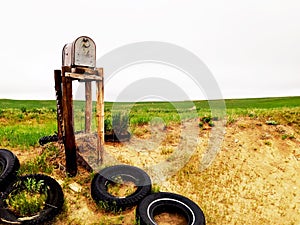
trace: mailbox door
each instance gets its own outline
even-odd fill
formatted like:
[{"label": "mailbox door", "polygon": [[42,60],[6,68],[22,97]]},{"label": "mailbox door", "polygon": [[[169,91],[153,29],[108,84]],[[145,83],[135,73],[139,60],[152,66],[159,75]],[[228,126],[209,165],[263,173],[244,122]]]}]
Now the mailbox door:
[{"label": "mailbox door", "polygon": [[73,42],[74,54],[74,60],[72,64],[79,66],[96,67],[96,47],[94,42],[91,38],[84,36],[78,38]]}]

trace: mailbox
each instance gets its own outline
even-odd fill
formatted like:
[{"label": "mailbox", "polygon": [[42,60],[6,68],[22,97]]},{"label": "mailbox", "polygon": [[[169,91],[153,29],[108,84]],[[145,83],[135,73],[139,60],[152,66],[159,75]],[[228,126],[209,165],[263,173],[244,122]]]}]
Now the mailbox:
[{"label": "mailbox", "polygon": [[96,67],[96,46],[93,40],[90,38],[86,36],[82,36],[78,38],[73,42],[65,45],[63,49],[62,56],[62,65],[65,66],[69,66],[74,67],[78,66],[89,67]]}]

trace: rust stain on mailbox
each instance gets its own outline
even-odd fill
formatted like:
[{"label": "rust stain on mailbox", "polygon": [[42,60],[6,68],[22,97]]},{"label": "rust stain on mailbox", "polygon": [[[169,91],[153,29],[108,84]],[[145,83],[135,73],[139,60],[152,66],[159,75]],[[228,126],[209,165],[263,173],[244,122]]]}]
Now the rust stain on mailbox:
[{"label": "rust stain on mailbox", "polygon": [[75,66],[92,67],[96,67],[96,46],[93,40],[90,38],[86,36],[82,36],[78,38],[73,42],[68,44],[64,45],[62,59],[63,59],[62,64],[64,66],[69,66],[73,67]]}]

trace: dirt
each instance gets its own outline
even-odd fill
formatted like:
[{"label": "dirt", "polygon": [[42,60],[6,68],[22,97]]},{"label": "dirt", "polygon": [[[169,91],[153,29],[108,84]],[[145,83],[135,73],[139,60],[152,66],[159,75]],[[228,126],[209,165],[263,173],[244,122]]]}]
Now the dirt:
[{"label": "dirt", "polygon": [[168,213],[164,212],[154,217],[155,221],[157,224],[158,225],[188,225],[188,223],[184,217],[182,215],[174,213]]},{"label": "dirt", "polygon": [[137,190],[137,186],[132,182],[123,182],[121,183],[109,184],[107,188],[107,192],[112,195],[120,198],[124,198],[132,194]]},{"label": "dirt", "polygon": [[[123,163],[140,167],[146,170],[164,191],[174,192],[185,196],[196,202],[204,211],[208,225],[229,224],[280,224],[295,225],[300,224],[300,144],[299,128],[295,125],[268,125],[263,121],[243,117],[238,119],[235,123],[226,126],[222,144],[215,159],[203,170],[199,170],[201,163],[209,145],[210,136],[214,128],[208,127],[204,129],[191,125],[189,129],[197,133],[197,141],[193,137],[183,136],[185,125],[172,125],[165,127],[140,127],[146,132],[138,137],[133,136],[129,143],[105,143],[104,165],[109,165]],[[61,166],[51,175],[63,185],[66,201],[66,205],[63,213],[52,224],[99,224],[100,220],[104,224],[134,224],[134,209],[130,209],[119,215],[108,213],[96,206],[90,195],[90,174],[85,169],[80,167],[78,176],[74,178],[67,178]],[[40,152],[43,148],[37,148],[27,152],[13,149],[22,163],[30,159]],[[75,182],[83,189],[77,192],[71,189],[68,185]],[[194,148],[196,142],[196,148],[184,155],[180,150],[190,146]],[[171,218],[167,218],[159,224],[173,224],[165,222]],[[95,170],[104,166],[102,165],[93,165]],[[186,159],[184,166],[179,162]],[[93,147],[91,155],[96,155]],[[161,173],[166,166],[165,175]],[[92,157],[93,163],[96,158]]]}]

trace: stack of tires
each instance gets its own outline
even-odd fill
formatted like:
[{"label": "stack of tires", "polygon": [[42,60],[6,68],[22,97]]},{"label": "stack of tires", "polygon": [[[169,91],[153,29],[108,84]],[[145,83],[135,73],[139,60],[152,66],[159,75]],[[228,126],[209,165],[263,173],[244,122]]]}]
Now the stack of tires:
[{"label": "stack of tires", "polygon": [[[203,212],[199,206],[189,199],[181,195],[165,192],[151,193],[152,183],[151,185],[151,180],[147,173],[139,168],[126,165],[117,165],[115,166],[108,167],[98,172],[92,180],[91,191],[92,198],[98,203],[104,205],[106,209],[113,210],[125,209],[129,207],[137,206],[136,211],[136,218],[137,224],[144,225],[156,225],[155,217],[162,213],[169,213],[178,214],[184,217],[187,225],[205,225],[205,218]],[[137,188],[134,192],[126,196],[117,197],[108,192],[108,187],[116,182],[116,178],[119,179],[121,178],[122,182],[133,182]]]},{"label": "stack of tires", "polygon": [[[21,176],[17,176],[17,172],[20,168],[20,164],[18,158],[10,151],[6,149],[0,149],[0,221],[9,224],[42,224],[53,219],[57,214],[61,212],[64,201],[64,197],[62,189],[60,185],[52,178],[48,176],[40,174],[36,174]],[[28,179],[34,179],[36,183],[42,181],[41,190],[46,190],[46,198],[44,206],[39,212],[34,215],[26,216],[19,216],[16,212],[12,211],[8,205],[8,199],[12,193],[20,192],[26,189],[26,183]]]}]

